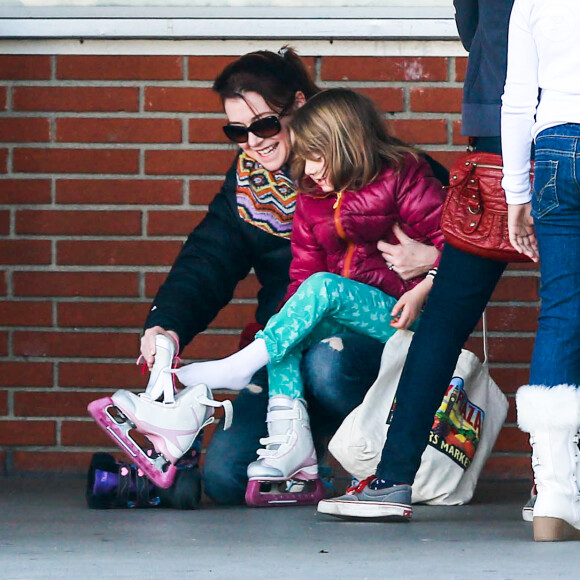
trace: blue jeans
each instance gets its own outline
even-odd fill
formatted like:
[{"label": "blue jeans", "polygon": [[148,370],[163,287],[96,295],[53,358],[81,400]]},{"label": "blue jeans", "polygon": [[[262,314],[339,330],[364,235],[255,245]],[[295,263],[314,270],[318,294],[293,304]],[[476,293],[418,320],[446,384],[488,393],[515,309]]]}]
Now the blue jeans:
[{"label": "blue jeans", "polygon": [[377,476],[393,483],[412,483],[419,468],[422,454],[426,448],[435,413],[439,407],[453,374],[461,349],[478,322],[493,291],[506,266],[505,262],[496,262],[475,256],[446,245],[443,250],[437,274],[416,331],[411,343],[396,395],[396,407],[377,471]]},{"label": "blue jeans", "polygon": [[[318,455],[322,456],[325,439],[334,433],[342,421],[362,400],[378,374],[384,343],[352,332],[334,336],[342,342],[343,350],[338,350],[333,346],[334,341],[323,341],[316,344],[303,354],[302,371],[312,430]],[[234,418],[231,428],[224,432],[219,426],[214,433],[207,450],[202,475],[205,493],[217,503],[227,505],[243,504],[247,482],[247,465],[257,459],[257,449],[261,447],[259,439],[267,436],[266,414],[268,401],[267,369],[263,368],[254,377],[251,383],[261,385],[263,389],[261,393],[256,394],[247,389],[240,392],[234,401]]]},{"label": "blue jeans", "polygon": [[580,386],[580,153],[580,124],[565,124],[541,131],[536,140],[532,211],[539,248],[541,283],[540,289],[541,309],[530,373],[530,384],[550,386],[565,384]]}]

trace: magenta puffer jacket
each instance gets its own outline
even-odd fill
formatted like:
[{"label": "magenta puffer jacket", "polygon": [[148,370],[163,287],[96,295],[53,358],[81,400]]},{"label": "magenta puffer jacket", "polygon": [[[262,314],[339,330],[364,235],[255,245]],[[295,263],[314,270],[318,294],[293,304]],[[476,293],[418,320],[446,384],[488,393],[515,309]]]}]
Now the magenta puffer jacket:
[{"label": "magenta puffer jacket", "polygon": [[440,227],[443,204],[446,193],[441,183],[435,178],[427,161],[409,154],[402,169],[398,173],[390,168],[385,169],[374,182],[357,192],[345,191],[340,195],[333,193],[302,193],[298,196],[291,240],[293,258],[290,269],[291,283],[288,289],[286,300],[297,290],[298,286],[312,274],[323,271],[334,273],[378,288],[397,299],[421,281],[423,276],[406,282],[388,268],[383,257],[377,248],[377,241],[384,240],[394,245],[399,243],[392,230],[395,223],[399,223],[404,232],[410,237],[420,242],[434,245],[441,251],[444,242]]}]

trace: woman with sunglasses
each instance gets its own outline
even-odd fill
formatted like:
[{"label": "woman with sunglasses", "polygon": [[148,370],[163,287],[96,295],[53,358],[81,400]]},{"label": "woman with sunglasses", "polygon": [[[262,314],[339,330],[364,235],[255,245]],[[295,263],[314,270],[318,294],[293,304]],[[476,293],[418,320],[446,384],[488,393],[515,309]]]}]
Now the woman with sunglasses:
[{"label": "woman with sunglasses", "polygon": [[[290,239],[296,192],[287,167],[292,153],[288,125],[295,111],[319,90],[301,60],[291,48],[284,48],[278,53],[263,51],[247,54],[228,65],[216,79],[213,88],[221,97],[228,121],[223,129],[227,138],[240,146],[240,151],[227,174],[222,189],[209,206],[208,214],[189,236],[152,305],[141,342],[141,353],[152,372],[148,390],[153,401],[161,396],[157,385],[160,373],[153,368],[157,353],[170,363],[176,354],[210,323],[231,300],[236,286],[253,269],[260,284],[256,320],[245,329],[239,346],[244,346],[278,309],[289,285]],[[346,333],[315,345],[304,355],[303,375],[315,442],[331,435],[350,411],[359,404],[378,373],[383,346],[379,341],[351,333]],[[229,431],[216,430],[210,442],[204,464],[203,482],[206,494],[219,504],[243,504],[247,481],[247,467],[255,458],[260,438],[267,435],[266,417],[268,400],[267,375],[265,367],[255,374],[250,386],[239,393],[234,401],[234,420]],[[416,275],[426,273],[433,262],[431,246],[409,242],[394,262]]]}]

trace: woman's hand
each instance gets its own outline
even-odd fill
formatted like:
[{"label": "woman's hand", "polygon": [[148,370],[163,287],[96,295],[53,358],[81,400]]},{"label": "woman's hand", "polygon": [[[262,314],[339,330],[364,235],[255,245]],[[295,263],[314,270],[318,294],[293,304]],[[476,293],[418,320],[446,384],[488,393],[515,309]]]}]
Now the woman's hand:
[{"label": "woman's hand", "polygon": [[140,343],[140,350],[149,370],[151,370],[155,361],[156,349],[156,344],[155,337],[160,334],[166,336],[174,341],[176,350],[178,349],[179,341],[178,335],[173,331],[168,331],[158,325],[145,330]]},{"label": "woman's hand", "polygon": [[512,245],[517,251],[529,257],[535,262],[539,262],[539,254],[533,219],[531,215],[531,202],[518,205],[508,204],[508,220],[509,238]]},{"label": "woman's hand", "polygon": [[426,300],[433,283],[433,277],[427,277],[412,289],[408,291],[400,298],[391,311],[391,315],[393,319],[390,324],[393,327],[399,329],[408,329],[418,317]]},{"label": "woman's hand", "polygon": [[395,272],[404,280],[409,280],[417,277],[426,274],[439,257],[439,251],[435,246],[427,245],[412,239],[406,235],[398,224],[394,224],[393,231],[400,243],[396,245],[381,241],[377,242],[377,247],[381,253],[387,264],[387,267]]}]

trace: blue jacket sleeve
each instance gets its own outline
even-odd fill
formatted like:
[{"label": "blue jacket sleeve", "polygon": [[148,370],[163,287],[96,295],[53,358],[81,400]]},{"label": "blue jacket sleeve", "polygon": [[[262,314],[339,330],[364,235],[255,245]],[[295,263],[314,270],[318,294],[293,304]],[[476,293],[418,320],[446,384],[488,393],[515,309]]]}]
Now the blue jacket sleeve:
[{"label": "blue jacket sleeve", "polygon": [[478,26],[479,19],[478,15],[479,7],[479,0],[454,0],[455,14],[455,18],[460,38],[465,49],[469,51]]}]

